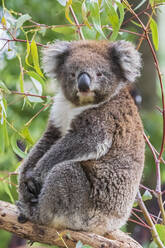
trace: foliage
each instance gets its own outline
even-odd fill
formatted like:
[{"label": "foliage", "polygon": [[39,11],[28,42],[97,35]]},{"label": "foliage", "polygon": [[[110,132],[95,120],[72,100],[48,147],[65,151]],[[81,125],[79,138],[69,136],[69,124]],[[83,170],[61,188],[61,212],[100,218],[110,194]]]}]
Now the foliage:
[{"label": "foliage", "polygon": [[[157,7],[161,8],[165,1],[151,0],[144,0],[134,7],[126,0],[121,1],[103,0],[62,0],[54,1],[48,0],[42,2],[38,0],[34,1],[23,0],[7,1],[2,0],[0,34],[0,68],[1,72],[0,87],[0,135],[1,139],[0,146],[0,195],[2,199],[13,202],[17,198],[16,185],[16,173],[20,164],[19,160],[25,158],[29,150],[40,136],[46,124],[45,120],[48,115],[48,110],[52,102],[52,88],[54,91],[54,83],[47,82],[40,66],[40,48],[44,47],[48,41],[50,42],[57,39],[67,40],[90,39],[106,39],[112,41],[119,39],[125,39],[138,42],[138,49],[143,41],[149,46],[152,54],[158,75],[161,91],[160,98],[162,102],[162,109],[159,108],[159,113],[143,113],[144,124],[146,133],[145,138],[148,145],[146,155],[146,169],[145,178],[151,170],[151,164],[155,164],[156,170],[156,189],[150,189],[142,184],[141,188],[146,190],[141,199],[140,192],[135,204],[141,206],[137,210],[143,212],[145,221],[140,217],[138,217],[137,224],[153,229],[152,235],[155,242],[159,248],[164,242],[164,235],[165,213],[162,201],[161,183],[165,181],[164,171],[162,169],[162,182],[160,175],[160,162],[162,167],[164,161],[162,157],[165,140],[165,107],[162,77],[155,51],[159,48],[158,30],[156,21]],[[162,219],[151,216],[142,204],[145,200],[149,201],[155,196],[157,197]],[[146,14],[148,18],[147,25],[141,21],[141,16]],[[164,129],[156,128],[155,122],[163,123]],[[148,6],[142,11],[138,12],[139,8],[145,4],[146,2]],[[76,247],[89,247],[79,242]],[[125,17],[126,12],[130,12],[130,17]],[[153,241],[150,247],[154,247]],[[155,149],[160,149],[160,153]]]}]

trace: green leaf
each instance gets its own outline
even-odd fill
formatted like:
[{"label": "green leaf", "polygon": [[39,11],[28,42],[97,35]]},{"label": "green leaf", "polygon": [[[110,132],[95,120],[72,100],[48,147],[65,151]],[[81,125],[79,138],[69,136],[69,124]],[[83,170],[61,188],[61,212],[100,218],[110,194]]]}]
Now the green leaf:
[{"label": "green leaf", "polygon": [[106,39],[106,36],[105,36],[103,31],[102,30],[101,26],[100,13],[99,5],[97,0],[90,0],[88,4],[89,4],[90,14],[90,18],[91,16],[94,27],[99,34],[105,39]]},{"label": "green leaf", "polygon": [[143,195],[142,198],[143,201],[150,200],[152,199],[152,197],[151,193],[147,190],[146,190]]},{"label": "green leaf", "polygon": [[17,154],[19,157],[24,158],[28,155],[22,151],[17,145],[18,136],[14,133],[11,137],[10,141],[11,143],[12,148],[16,155]]},{"label": "green leaf", "polygon": [[[31,78],[33,85],[33,89],[30,90],[30,93],[40,96],[42,96],[42,86],[39,81],[35,79],[32,77]],[[32,96],[27,96],[28,100],[31,102],[43,102],[43,101],[40,97]]]},{"label": "green leaf", "polygon": [[70,26],[66,27],[58,27],[52,28],[53,31],[59,33],[66,35],[74,34],[75,32],[75,27],[71,27]]},{"label": "green leaf", "polygon": [[66,4],[67,0],[57,0],[62,6],[66,6]]},{"label": "green leaf", "polygon": [[141,24],[136,22],[132,20],[131,19],[131,23],[132,23],[137,26],[141,28],[142,28]]},{"label": "green leaf", "polygon": [[29,131],[28,127],[24,127],[21,131],[21,133],[25,140],[31,144],[32,145],[34,145],[34,142],[32,137]]},{"label": "green leaf", "polygon": [[152,34],[152,38],[155,49],[158,50],[159,44],[159,40],[158,31],[157,24],[153,18],[151,18],[150,21],[150,26]]},{"label": "green leaf", "polygon": [[7,128],[6,121],[7,120],[3,119],[3,123],[1,124],[0,125],[0,138],[1,136],[0,141],[1,139],[0,144],[0,151],[4,153],[6,149],[7,147],[8,149],[9,144],[9,140]]},{"label": "green leaf", "polygon": [[24,92],[24,80],[23,73],[21,71],[20,74],[19,78],[20,84],[20,91],[23,92]]},{"label": "green leaf", "polygon": [[15,202],[13,197],[9,188],[9,184],[7,182],[3,182],[4,189],[5,191],[8,195],[12,203],[14,203]]},{"label": "green leaf", "polygon": [[31,19],[31,16],[28,14],[24,14],[26,15],[23,15],[17,19],[16,25],[16,29],[20,28],[24,23],[25,22]]},{"label": "green leaf", "polygon": [[1,123],[0,124],[3,125],[4,117],[8,116],[7,115],[6,110],[7,106],[5,98],[2,98],[4,97],[0,95],[0,108],[1,116],[0,114],[1,119]]},{"label": "green leaf", "polygon": [[164,245],[165,245],[165,225],[160,224],[156,224],[155,226],[160,238]]},{"label": "green leaf", "polygon": [[38,51],[36,43],[34,39],[33,39],[31,43],[31,52],[33,61],[34,67],[36,71],[40,76],[44,78],[44,76],[42,72],[41,71],[39,64]]},{"label": "green leaf", "polygon": [[32,67],[32,66],[29,62],[29,58],[31,50],[30,47],[30,45],[27,34],[26,33],[27,46],[26,53],[25,62],[28,66]]},{"label": "green leaf", "polygon": [[108,17],[113,29],[113,32],[110,38],[110,40],[111,40],[115,41],[118,35],[119,30],[124,18],[124,8],[122,4],[117,2],[116,2],[120,15],[120,17],[119,17],[117,12],[113,6],[113,2],[108,0],[105,0],[104,3],[105,10],[108,16]]},{"label": "green leaf", "polygon": [[3,89],[6,94],[10,94],[11,92],[1,80],[0,83],[0,88]]},{"label": "green leaf", "polygon": [[88,20],[87,15],[87,8],[85,2],[85,0],[84,0],[82,4],[82,16],[84,23],[87,27],[91,29],[91,27]]},{"label": "green leaf", "polygon": [[44,82],[43,78],[40,77],[36,72],[32,71],[27,71],[26,73],[31,77],[35,79],[40,82],[43,88],[45,87],[45,80]]},{"label": "green leaf", "polygon": [[3,140],[5,148],[8,148],[9,146],[9,139],[7,127],[6,123],[6,119],[4,119],[3,126]]},{"label": "green leaf", "polygon": [[120,15],[119,20],[119,28],[120,28],[123,22],[125,13],[124,8],[122,4],[118,2],[115,3],[117,4],[119,11]]}]

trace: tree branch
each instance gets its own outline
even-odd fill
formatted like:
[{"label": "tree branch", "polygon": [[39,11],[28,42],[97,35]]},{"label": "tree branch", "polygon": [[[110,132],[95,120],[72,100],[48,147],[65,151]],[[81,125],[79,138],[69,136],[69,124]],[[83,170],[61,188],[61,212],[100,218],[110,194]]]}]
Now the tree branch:
[{"label": "tree branch", "polygon": [[58,231],[55,229],[50,227],[38,225],[30,222],[26,222],[25,224],[20,224],[17,220],[17,210],[16,206],[6,202],[0,201],[0,228],[13,233],[22,238],[27,239],[38,242],[52,245],[56,245],[62,248],[71,248],[75,247],[77,242],[80,240],[83,244],[87,244],[95,248],[131,248],[129,247],[136,248],[142,248],[140,245],[126,234],[120,231],[115,231],[111,233],[105,237],[100,236],[93,233],[81,232],[77,232],[69,230],[62,230]]}]

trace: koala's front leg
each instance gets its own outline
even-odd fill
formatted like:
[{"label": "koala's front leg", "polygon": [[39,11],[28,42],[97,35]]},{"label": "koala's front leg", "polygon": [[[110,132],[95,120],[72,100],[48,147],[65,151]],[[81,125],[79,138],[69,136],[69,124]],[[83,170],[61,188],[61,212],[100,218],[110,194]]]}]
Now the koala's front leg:
[{"label": "koala's front leg", "polygon": [[[30,202],[33,204],[37,203],[38,194],[39,194],[41,189],[41,185],[39,183],[35,184],[35,188],[34,186],[34,182],[32,183],[27,183],[29,177],[34,169],[36,165],[39,160],[61,136],[61,135],[60,131],[56,128],[49,122],[47,129],[43,135],[43,137],[41,138],[30,152],[28,156],[23,163],[20,168],[19,179],[19,185],[18,189],[19,195],[19,200],[16,204],[20,206],[20,210],[22,209],[20,212],[20,217],[22,213],[22,215],[24,215],[24,211],[21,206],[25,204]],[[21,216],[20,219],[21,221]],[[23,217],[22,220],[23,222]]]},{"label": "koala's front leg", "polygon": [[[107,135],[100,125],[96,127],[92,125],[91,128],[88,124],[88,132],[86,135],[84,132],[85,129],[81,129],[81,126],[79,132],[75,131],[76,132],[72,131],[68,133],[62,138],[57,141],[38,162],[34,170],[31,174],[27,183],[29,188],[33,187],[35,188],[37,184],[42,184],[44,181],[47,174],[55,165],[65,161],[85,161],[91,159],[98,159],[107,153],[111,146],[112,142],[113,133]],[[112,128],[113,126],[113,119],[112,121]]]}]

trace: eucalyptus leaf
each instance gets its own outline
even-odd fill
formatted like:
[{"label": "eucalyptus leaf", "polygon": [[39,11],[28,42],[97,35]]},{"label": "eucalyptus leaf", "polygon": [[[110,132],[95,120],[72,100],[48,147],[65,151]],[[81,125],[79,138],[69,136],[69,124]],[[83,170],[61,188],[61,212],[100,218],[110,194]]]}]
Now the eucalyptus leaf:
[{"label": "eucalyptus leaf", "polygon": [[33,61],[34,67],[36,71],[40,76],[44,78],[44,76],[42,72],[41,71],[39,64],[38,50],[37,47],[35,40],[33,39],[31,43],[31,47],[30,45],[31,49],[31,52]]},{"label": "eucalyptus leaf", "polygon": [[156,224],[155,226],[160,238],[164,245],[165,245],[165,225],[161,224]]},{"label": "eucalyptus leaf", "polygon": [[142,196],[142,200],[144,201],[153,199],[152,198],[152,195],[151,194],[147,189]]},{"label": "eucalyptus leaf", "polygon": [[106,37],[103,31],[101,26],[100,13],[99,5],[97,0],[90,0],[88,4],[89,4],[90,13],[90,17],[91,16],[94,27],[99,34],[105,39],[106,39]]},{"label": "eucalyptus leaf", "polygon": [[24,23],[25,22],[31,19],[31,16],[28,14],[24,14],[26,15],[23,15],[17,19],[16,25],[16,29],[19,29]]},{"label": "eucalyptus leaf", "polygon": [[17,142],[18,138],[16,134],[14,133],[11,137],[10,141],[11,143],[12,148],[15,153],[16,154],[20,157],[24,159],[27,155],[27,154],[22,151],[17,145]]},{"label": "eucalyptus leaf", "polygon": [[10,91],[5,84],[1,81],[0,82],[0,88],[3,89],[6,94],[10,94],[11,92]]},{"label": "eucalyptus leaf", "polygon": [[158,50],[159,45],[159,41],[158,30],[157,24],[153,18],[151,18],[150,21],[150,26],[152,34],[152,38],[155,49]]},{"label": "eucalyptus leaf", "polygon": [[44,79],[39,76],[36,72],[32,71],[27,71],[27,74],[31,77],[35,79],[40,82],[43,88],[45,87],[45,83]]}]

